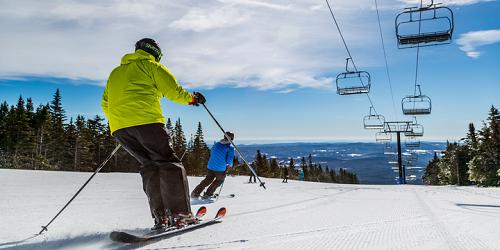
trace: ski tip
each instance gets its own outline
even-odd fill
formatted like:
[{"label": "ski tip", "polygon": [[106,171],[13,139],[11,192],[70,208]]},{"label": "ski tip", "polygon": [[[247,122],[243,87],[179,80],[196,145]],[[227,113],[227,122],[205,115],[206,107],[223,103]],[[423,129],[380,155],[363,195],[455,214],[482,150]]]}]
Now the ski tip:
[{"label": "ski tip", "polygon": [[205,206],[201,206],[198,210],[196,214],[196,217],[200,217],[204,216],[207,212],[207,208]]},{"label": "ski tip", "polygon": [[127,243],[132,243],[136,242],[134,236],[128,234],[123,232],[114,231],[112,232],[111,232],[109,236],[111,240],[118,242]]},{"label": "ski tip", "polygon": [[224,207],[223,207],[219,209],[217,213],[215,218],[221,218],[225,216],[226,212],[226,208]]}]

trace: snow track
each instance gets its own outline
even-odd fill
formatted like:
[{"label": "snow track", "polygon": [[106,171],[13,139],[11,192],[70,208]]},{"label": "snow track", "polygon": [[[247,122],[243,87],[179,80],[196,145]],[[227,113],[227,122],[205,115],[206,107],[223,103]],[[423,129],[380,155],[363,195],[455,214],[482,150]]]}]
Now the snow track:
[{"label": "snow track", "polygon": [[[225,206],[229,212],[222,223],[169,239],[148,242],[136,245],[124,245],[109,241],[108,234],[114,230],[127,230],[134,233],[145,232],[151,225],[146,199],[142,191],[140,176],[136,174],[99,174],[58,219],[52,224],[44,235],[27,240],[55,214],[91,173],[73,173],[13,170],[0,170],[0,224],[10,226],[0,228],[0,249],[256,249],[500,249],[500,188],[453,187],[346,185],[291,181],[287,184],[275,179],[266,179],[267,191],[255,184],[246,185],[242,184],[248,177],[227,177],[223,193],[236,193],[236,198],[224,199],[207,205],[209,217],[213,216],[218,207]],[[191,189],[201,181],[201,177],[189,177]]]}]

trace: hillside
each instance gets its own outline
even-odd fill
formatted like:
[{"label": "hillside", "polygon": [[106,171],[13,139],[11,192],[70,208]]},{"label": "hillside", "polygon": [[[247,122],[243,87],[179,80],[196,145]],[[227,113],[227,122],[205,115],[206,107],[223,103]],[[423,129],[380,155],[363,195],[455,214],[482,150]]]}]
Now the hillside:
[{"label": "hillside", "polygon": [[[106,173],[98,175],[57,220],[52,224],[44,235],[33,239],[22,241],[40,230],[40,226],[46,224],[88,177],[90,173],[55,172],[16,170],[0,170],[0,225],[0,248],[17,249],[120,249],[124,248],[161,249],[407,249],[498,249],[500,245],[500,188],[456,187],[452,186],[436,187],[405,185],[346,185],[290,181],[287,185],[276,179],[265,179],[268,189],[263,189],[254,184],[246,184],[247,177],[228,177],[222,193],[234,193],[237,197],[221,199],[216,204],[208,204],[210,217],[219,206],[228,207],[228,214],[222,223],[169,239],[131,246],[115,243],[108,239],[109,232],[118,229],[124,229],[137,233],[143,232],[152,225],[139,174]],[[190,177],[191,188],[200,181],[200,177]]]}]

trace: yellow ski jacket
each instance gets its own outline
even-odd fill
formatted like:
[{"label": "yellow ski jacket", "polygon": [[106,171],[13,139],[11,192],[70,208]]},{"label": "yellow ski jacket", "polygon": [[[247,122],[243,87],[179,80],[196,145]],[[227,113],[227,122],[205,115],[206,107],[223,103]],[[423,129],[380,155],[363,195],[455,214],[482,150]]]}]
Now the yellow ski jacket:
[{"label": "yellow ski jacket", "polygon": [[166,67],[155,61],[154,57],[148,53],[142,50],[137,50],[136,52],[125,55],[121,60],[121,65],[114,69],[110,74],[102,99],[102,109],[108,119],[110,125],[111,133],[119,129],[135,126],[156,123],[165,123],[165,119],[162,113],[160,102],[161,98],[165,97],[180,104],[189,104],[193,99],[193,95],[185,90],[180,86],[175,78]]}]

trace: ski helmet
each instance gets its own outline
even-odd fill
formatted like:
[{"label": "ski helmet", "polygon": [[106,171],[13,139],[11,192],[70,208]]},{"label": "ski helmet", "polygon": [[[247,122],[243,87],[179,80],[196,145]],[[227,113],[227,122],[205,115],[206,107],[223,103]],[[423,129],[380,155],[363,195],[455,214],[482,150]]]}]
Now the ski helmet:
[{"label": "ski helmet", "polygon": [[150,38],[144,38],[136,42],[135,46],[135,50],[141,49],[142,50],[150,54],[156,58],[154,59],[158,62],[161,60],[162,54],[160,47],[156,41]]},{"label": "ski helmet", "polygon": [[[234,133],[227,131],[226,130],[226,135],[229,136],[230,139],[233,140],[234,140]],[[225,137],[224,135],[224,139],[227,139]]]}]

